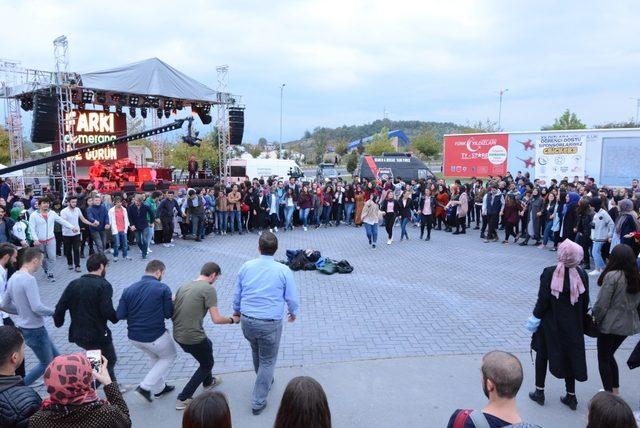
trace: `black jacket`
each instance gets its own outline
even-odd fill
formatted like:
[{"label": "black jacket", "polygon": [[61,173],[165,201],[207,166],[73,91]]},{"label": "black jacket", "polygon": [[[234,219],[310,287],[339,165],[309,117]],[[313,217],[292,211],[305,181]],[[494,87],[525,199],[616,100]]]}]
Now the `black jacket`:
[{"label": "black jacket", "polygon": [[112,301],[113,290],[111,285],[105,278],[92,274],[86,274],[68,284],[56,306],[53,318],[56,327],[60,327],[64,324],[65,312],[69,310],[71,318],[71,322],[69,330],[69,341],[73,343],[98,343],[111,338],[111,333],[107,325],[107,320],[115,324],[118,320]]},{"label": "black jacket", "polygon": [[406,200],[406,205],[403,204],[403,200],[398,201],[399,215],[403,218],[411,219],[412,217],[412,210],[414,206],[413,202],[410,198]]},{"label": "black jacket", "polygon": [[582,268],[577,268],[585,288],[585,292],[580,295],[577,301],[573,306],[570,302],[569,283],[569,270],[565,269],[564,288],[557,299],[551,293],[551,281],[556,267],[552,266],[544,269],[540,279],[538,298],[532,315],[542,320],[540,326],[532,336],[532,349],[549,360],[549,371],[557,378],[572,377],[581,382],[587,380],[587,373],[584,334],[584,322],[589,306],[589,294],[588,277]]},{"label": "black jacket", "polygon": [[5,223],[5,227],[6,241],[10,243],[15,243],[13,244],[20,245],[19,240],[16,239],[12,232],[12,229],[15,224],[15,222],[12,218],[8,217],[5,216],[3,219]]},{"label": "black jacket", "polygon": [[39,410],[42,400],[35,390],[24,385],[21,376],[0,376],[0,427],[7,428],[27,428],[29,421],[29,417]]},{"label": "black jacket", "polygon": [[174,219],[174,207],[178,214],[178,216],[182,214],[181,210],[176,201],[165,198],[159,203],[157,210],[157,214],[158,218],[163,219]]}]

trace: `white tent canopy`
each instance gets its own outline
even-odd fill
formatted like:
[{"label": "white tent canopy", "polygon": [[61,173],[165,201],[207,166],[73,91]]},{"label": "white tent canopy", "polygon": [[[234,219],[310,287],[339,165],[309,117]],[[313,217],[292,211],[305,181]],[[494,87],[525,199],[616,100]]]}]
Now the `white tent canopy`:
[{"label": "white tent canopy", "polygon": [[216,102],[218,92],[195,80],[165,63],[156,57],[107,70],[80,74],[83,88],[106,91],[173,98],[187,100]]}]

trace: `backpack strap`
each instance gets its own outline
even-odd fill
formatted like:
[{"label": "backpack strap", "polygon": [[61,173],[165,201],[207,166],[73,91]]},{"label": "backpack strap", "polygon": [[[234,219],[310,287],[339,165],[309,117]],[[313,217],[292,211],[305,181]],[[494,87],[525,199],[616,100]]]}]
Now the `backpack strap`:
[{"label": "backpack strap", "polygon": [[459,412],[454,420],[452,428],[464,428],[464,426],[469,418],[469,414],[473,411],[468,409],[466,410],[462,410]]},{"label": "backpack strap", "polygon": [[491,428],[484,414],[481,410],[473,410],[470,414],[469,416],[474,424],[475,428]]}]

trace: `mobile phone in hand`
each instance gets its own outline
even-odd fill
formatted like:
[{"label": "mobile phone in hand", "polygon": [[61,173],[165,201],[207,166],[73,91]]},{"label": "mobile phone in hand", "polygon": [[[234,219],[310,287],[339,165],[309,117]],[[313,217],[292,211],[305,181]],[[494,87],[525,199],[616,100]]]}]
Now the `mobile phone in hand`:
[{"label": "mobile phone in hand", "polygon": [[99,372],[101,367],[102,361],[102,357],[101,350],[87,350],[86,352],[86,356],[90,363],[93,371],[95,372]]}]

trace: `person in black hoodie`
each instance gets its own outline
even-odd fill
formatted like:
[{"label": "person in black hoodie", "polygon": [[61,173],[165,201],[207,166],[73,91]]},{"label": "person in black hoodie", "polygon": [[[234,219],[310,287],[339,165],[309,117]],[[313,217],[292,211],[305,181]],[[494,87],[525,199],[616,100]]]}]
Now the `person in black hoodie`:
[{"label": "person in black hoodie", "polygon": [[390,245],[393,241],[393,229],[396,217],[400,212],[400,207],[398,201],[394,199],[392,190],[386,193],[386,199],[380,202],[381,209],[384,213],[384,217],[385,227],[388,235],[388,239],[387,244]]},{"label": "person in black hoodie", "polygon": [[28,426],[30,416],[37,412],[40,407],[42,400],[35,390],[24,385],[22,378],[14,373],[24,359],[25,348],[23,336],[18,329],[12,326],[0,326],[0,426],[4,428],[24,428]]},{"label": "person in black hoodie", "polygon": [[66,310],[70,313],[71,321],[69,332],[69,341],[86,350],[101,350],[102,354],[108,361],[107,369],[112,380],[116,380],[114,369],[117,359],[110,330],[107,326],[107,321],[116,324],[118,320],[112,301],[113,289],[110,283],[105,279],[108,260],[103,253],[95,253],[87,259],[86,266],[88,273],[71,282],[64,291],[55,308],[53,319],[56,327],[60,327],[64,324]]}]

